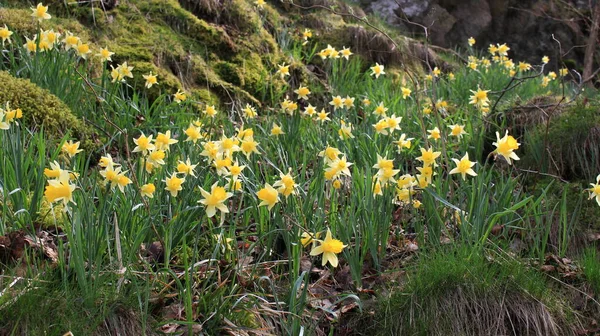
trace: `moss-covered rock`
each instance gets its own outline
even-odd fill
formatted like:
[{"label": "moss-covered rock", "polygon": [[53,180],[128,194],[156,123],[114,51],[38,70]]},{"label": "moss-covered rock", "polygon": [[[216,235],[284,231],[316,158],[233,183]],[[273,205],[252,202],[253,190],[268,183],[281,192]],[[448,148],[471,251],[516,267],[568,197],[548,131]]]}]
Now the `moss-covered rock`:
[{"label": "moss-covered rock", "polygon": [[204,88],[202,89],[196,89],[192,91],[192,93],[198,100],[199,101],[206,106],[213,106],[219,107],[220,101],[219,97],[215,93],[208,89]]},{"label": "moss-covered rock", "polygon": [[9,102],[11,107],[16,108],[20,108],[23,112],[23,123],[27,126],[33,128],[38,128],[43,127],[46,134],[52,138],[58,139],[68,134],[82,141],[82,148],[87,149],[91,149],[94,147],[91,141],[91,132],[71,111],[66,105],[55,96],[48,91],[37,86],[28,80],[16,78],[4,71],[0,71],[0,103]]},{"label": "moss-covered rock", "polygon": [[[31,17],[31,11],[27,9],[13,8],[0,8],[0,21],[2,25],[6,24],[17,36],[26,36],[30,38],[38,32],[38,22]],[[41,23],[41,29],[53,29],[59,32],[69,31],[77,35],[82,38],[86,42],[89,38],[88,30],[81,23],[74,19],[68,18],[55,18]]]},{"label": "moss-covered rock", "polygon": [[220,61],[215,64],[214,67],[216,74],[218,74],[220,78],[234,85],[239,86],[243,86],[243,78],[237,69],[237,65],[224,61]]},{"label": "moss-covered rock", "polygon": [[[134,83],[135,88],[140,92],[145,91],[151,101],[157,98],[160,94],[165,92],[169,93],[178,91],[182,88],[179,81],[172,73],[149,62],[141,62],[135,61],[128,64],[134,67],[133,71],[134,77],[137,79]],[[147,75],[151,72],[158,77],[158,85],[154,85],[149,89],[145,87],[145,80],[143,79],[143,75]]]},{"label": "moss-covered rock", "polygon": [[252,4],[245,0],[228,0],[224,1],[204,0],[179,0],[180,4],[199,18],[215,24],[224,25],[234,27],[238,32],[242,33],[255,32],[261,28],[261,21],[256,7]]},{"label": "moss-covered rock", "polygon": [[177,33],[191,38],[210,49],[225,55],[229,52],[234,51],[235,45],[227,34],[224,29],[209,24],[205,21],[198,18],[188,11],[181,7],[176,0],[151,0],[137,2],[137,9],[143,13],[147,14],[151,20],[156,21],[161,20]]},{"label": "moss-covered rock", "polygon": [[231,102],[228,100],[235,99],[240,100],[242,103],[247,102],[260,105],[260,103],[258,99],[238,86],[234,85],[229,82],[222,79],[217,72],[213,71],[213,67],[208,66],[206,62],[200,57],[195,54],[192,58],[194,81],[198,85],[205,86],[220,97],[222,102],[223,101]]},{"label": "moss-covered rock", "polygon": [[[120,1],[118,6],[102,11],[100,6],[82,2],[68,4],[61,0],[47,0],[52,19],[42,23],[42,27],[62,31],[69,30],[91,44],[94,51],[103,46],[114,52],[112,66],[125,62],[134,65],[135,75],[151,72],[159,74],[159,86],[149,91],[151,96],[163,91],[184,88],[190,92],[199,89],[206,89],[223,102],[230,103],[233,98],[259,105],[263,103],[276,104],[280,96],[271,97],[280,91],[284,82],[267,80],[281,62],[295,63],[294,68],[305,67],[299,60],[284,59],[278,40],[291,24],[300,20],[308,14],[295,9],[286,8],[284,4],[270,3],[259,9],[252,0],[140,0]],[[357,23],[321,10],[312,10],[309,16],[322,23],[322,32],[315,31],[315,39],[320,44],[333,43],[337,48],[342,41],[354,49],[354,34],[350,28]],[[31,18],[29,8],[31,4],[16,0],[6,0],[10,9],[0,9],[0,22],[6,22],[16,33],[31,36],[37,32],[37,22]],[[345,10],[350,6],[335,0],[331,0]],[[141,88],[143,83],[142,79],[131,83]],[[365,39],[370,41],[372,36],[367,34]],[[372,50],[372,44],[367,49]]]}]

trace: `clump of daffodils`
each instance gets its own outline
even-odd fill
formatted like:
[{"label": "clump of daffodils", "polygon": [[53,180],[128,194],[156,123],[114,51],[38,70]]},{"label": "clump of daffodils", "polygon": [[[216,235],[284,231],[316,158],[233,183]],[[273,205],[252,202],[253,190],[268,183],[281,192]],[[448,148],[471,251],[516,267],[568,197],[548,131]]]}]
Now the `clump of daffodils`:
[{"label": "clump of daffodils", "polygon": [[112,82],[123,82],[128,78],[133,78],[133,74],[132,71],[134,67],[127,64],[127,62],[124,62],[116,67],[115,69],[111,64],[111,73],[110,73],[112,80]]},{"label": "clump of daffodils", "polygon": [[[109,183],[112,191],[117,187],[123,194],[126,186],[132,183],[132,180],[126,176],[127,171],[121,171],[121,167],[120,164],[114,162],[110,155],[106,155],[101,157],[99,164],[99,166],[103,168],[100,172],[100,175],[105,179],[103,184],[108,185]],[[146,196],[150,191],[146,186]]]},{"label": "clump of daffodils", "polygon": [[374,195],[382,195],[382,187],[386,186],[390,184],[395,184],[396,182],[394,177],[398,174],[400,170],[394,168],[394,164],[393,160],[388,159],[377,154],[377,163],[372,167],[378,170],[374,177],[375,177],[374,190]]},{"label": "clump of daffodils", "polygon": [[328,45],[327,48],[323,49],[317,53],[323,60],[328,59],[339,59],[340,57],[349,60],[349,57],[354,54],[349,50],[351,49],[344,46],[341,50],[337,50],[333,47],[330,45]]},{"label": "clump of daffodils", "polygon": [[416,159],[422,162],[423,166],[416,169],[421,173],[416,175],[416,179],[418,183],[419,187],[424,188],[432,183],[432,179],[435,174],[433,168],[437,166],[436,160],[441,154],[441,152],[434,152],[432,148],[427,149],[421,148],[421,156]]}]

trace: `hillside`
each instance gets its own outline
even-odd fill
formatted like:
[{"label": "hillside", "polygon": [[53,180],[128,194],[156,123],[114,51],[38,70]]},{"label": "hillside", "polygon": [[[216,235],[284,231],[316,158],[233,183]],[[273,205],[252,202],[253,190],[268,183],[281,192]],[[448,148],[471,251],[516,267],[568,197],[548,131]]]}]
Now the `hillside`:
[{"label": "hillside", "polygon": [[[119,0],[34,2],[0,0],[0,335],[574,335],[596,335],[600,330],[600,98],[594,80],[584,80],[577,64],[556,53],[522,57],[521,45],[465,35],[445,47],[435,31],[449,21],[397,27],[363,10],[370,2],[349,3],[335,0],[270,1],[252,0]],[[456,1],[431,1],[428,8],[442,8],[455,19],[464,14]]]}]

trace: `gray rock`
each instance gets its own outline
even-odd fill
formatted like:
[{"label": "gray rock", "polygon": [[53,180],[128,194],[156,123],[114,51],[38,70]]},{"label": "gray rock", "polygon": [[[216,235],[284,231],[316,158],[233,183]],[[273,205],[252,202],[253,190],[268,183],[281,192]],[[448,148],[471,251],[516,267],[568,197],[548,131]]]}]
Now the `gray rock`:
[{"label": "gray rock", "polygon": [[422,17],[429,8],[433,0],[397,0],[399,7],[406,16],[410,19],[418,17]]},{"label": "gray rock", "polygon": [[385,20],[388,24],[397,25],[400,23],[400,18],[396,15],[396,11],[399,7],[395,0],[378,0],[370,3],[370,10],[374,13],[378,15]]}]

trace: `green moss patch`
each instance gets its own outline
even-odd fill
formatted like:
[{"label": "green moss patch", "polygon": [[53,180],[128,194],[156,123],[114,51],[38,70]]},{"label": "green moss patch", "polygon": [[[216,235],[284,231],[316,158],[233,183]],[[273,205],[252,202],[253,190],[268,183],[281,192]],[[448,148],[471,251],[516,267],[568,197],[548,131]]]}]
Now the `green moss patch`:
[{"label": "green moss patch", "polygon": [[0,71],[0,103],[3,104],[9,102],[11,107],[16,108],[20,108],[23,112],[23,121],[26,126],[33,128],[39,128],[43,127],[47,135],[48,135],[58,140],[68,134],[82,141],[83,148],[91,148],[91,135],[89,130],[71,111],[63,102],[46,90],[39,87],[28,80],[16,78],[4,71]]}]

